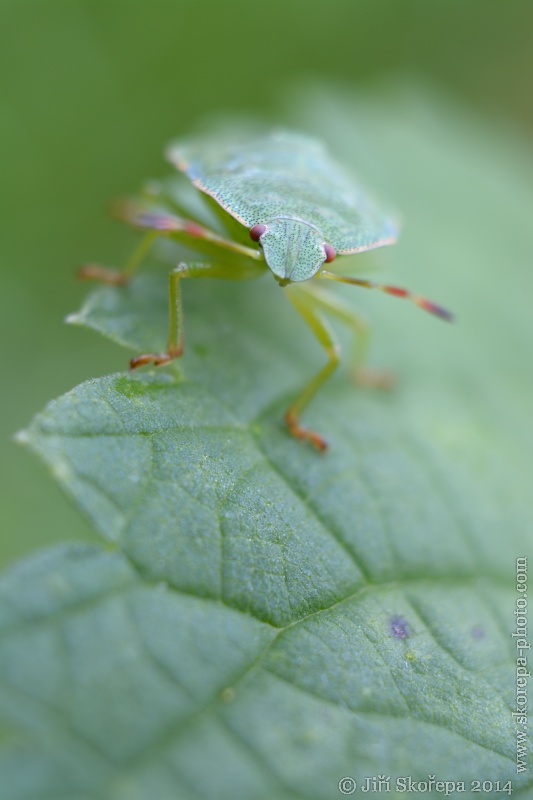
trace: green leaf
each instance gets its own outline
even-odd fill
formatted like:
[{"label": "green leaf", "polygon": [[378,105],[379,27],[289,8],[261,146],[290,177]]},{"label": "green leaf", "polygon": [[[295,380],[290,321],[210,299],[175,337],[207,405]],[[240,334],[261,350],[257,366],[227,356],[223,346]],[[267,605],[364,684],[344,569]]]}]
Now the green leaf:
[{"label": "green leaf", "polygon": [[[469,780],[513,780],[514,789],[527,787],[527,776],[516,776],[515,705],[515,560],[531,550],[531,450],[529,349],[531,273],[525,270],[533,242],[526,209],[532,207],[532,190],[512,160],[531,159],[518,142],[505,153],[503,141],[480,149],[473,122],[403,95],[380,103],[314,96],[308,128],[334,118],[338,151],[351,149],[370,182],[397,202],[409,224],[402,243],[382,257],[401,281],[455,308],[461,321],[451,328],[393,300],[343,287],[343,297],[367,308],[377,329],[372,361],[395,368],[399,385],[389,394],[360,391],[342,370],[312,403],[305,420],[328,437],[332,448],[324,457],[287,436],[281,418],[288,401],[322,363],[324,357],[269,276],[256,283],[187,282],[184,289],[188,351],[178,365],[165,370],[91,380],[48,406],[21,437],[38,453],[116,551],[64,546],[16,566],[4,579],[0,620],[0,709],[6,729],[3,756],[10,800],[116,798],[120,800],[337,798],[340,778],[385,775],[465,781],[469,797]],[[127,289],[98,288],[71,321],[96,330],[136,352],[161,349],[165,341],[166,279],[162,271],[140,275]]]}]

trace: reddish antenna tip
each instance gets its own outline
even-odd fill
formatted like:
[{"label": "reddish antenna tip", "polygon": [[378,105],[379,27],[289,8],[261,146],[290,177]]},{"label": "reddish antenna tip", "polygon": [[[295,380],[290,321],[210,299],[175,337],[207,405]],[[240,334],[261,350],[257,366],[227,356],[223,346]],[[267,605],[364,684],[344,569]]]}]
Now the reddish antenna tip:
[{"label": "reddish antenna tip", "polygon": [[324,251],[326,256],[326,260],[325,258],[326,263],[331,263],[336,257],[336,251],[332,245],[325,243],[323,246]]},{"label": "reddish antenna tip", "polygon": [[249,230],[250,238],[255,242],[259,242],[260,238],[267,230],[267,226],[263,224],[256,224]]},{"label": "reddish antenna tip", "polygon": [[420,307],[429,312],[445,320],[450,322],[454,320],[454,315],[446,309],[422,297],[413,297],[413,301]]}]

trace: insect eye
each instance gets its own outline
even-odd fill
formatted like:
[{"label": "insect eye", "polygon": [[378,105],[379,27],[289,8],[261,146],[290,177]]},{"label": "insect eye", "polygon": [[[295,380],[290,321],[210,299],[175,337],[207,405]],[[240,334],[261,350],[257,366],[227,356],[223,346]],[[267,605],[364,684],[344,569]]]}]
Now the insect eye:
[{"label": "insect eye", "polygon": [[260,237],[267,231],[267,226],[262,224],[256,224],[250,229],[249,233],[252,240],[259,243]]},{"label": "insect eye", "polygon": [[336,255],[336,251],[332,245],[325,243],[323,246],[324,251],[326,256],[326,263],[330,263],[335,259]]}]

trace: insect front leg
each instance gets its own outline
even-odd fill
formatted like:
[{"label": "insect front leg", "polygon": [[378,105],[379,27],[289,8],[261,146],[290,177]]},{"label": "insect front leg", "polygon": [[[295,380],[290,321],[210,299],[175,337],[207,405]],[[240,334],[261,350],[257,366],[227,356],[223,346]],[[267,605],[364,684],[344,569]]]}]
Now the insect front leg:
[{"label": "insect front leg", "polygon": [[297,438],[309,441],[320,451],[326,450],[328,445],[326,440],[319,434],[306,428],[300,424],[300,415],[302,411],[321,386],[335,369],[340,361],[339,346],[326,324],[321,315],[313,306],[305,292],[298,288],[291,286],[286,292],[292,303],[308,324],[320,343],[325,349],[329,360],[287,410],[285,416],[285,420],[290,431]]},{"label": "insect front leg", "polygon": [[129,368],[134,369],[152,363],[156,366],[168,363],[182,355],[184,350],[184,321],[182,303],[181,281],[185,278],[214,278],[236,280],[243,280],[257,277],[265,271],[254,262],[244,267],[221,263],[215,264],[193,262],[191,263],[180,263],[169,275],[169,330],[167,351],[163,353],[154,353],[142,354],[131,359]]}]

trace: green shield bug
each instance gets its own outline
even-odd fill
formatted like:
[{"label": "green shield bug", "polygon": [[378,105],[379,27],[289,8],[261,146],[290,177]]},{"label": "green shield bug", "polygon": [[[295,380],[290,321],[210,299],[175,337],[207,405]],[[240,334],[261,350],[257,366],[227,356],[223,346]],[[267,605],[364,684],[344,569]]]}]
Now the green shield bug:
[{"label": "green shield bug", "polygon": [[190,139],[171,144],[167,151],[168,160],[197,188],[221,223],[225,236],[201,223],[201,215],[191,205],[176,177],[150,186],[137,199],[124,205],[122,216],[132,224],[148,232],[127,266],[121,272],[90,264],[80,269],[80,277],[122,285],[131,277],[156,237],[165,236],[195,249],[208,258],[205,262],[179,263],[169,276],[170,320],[167,352],[143,354],[131,359],[131,369],[150,363],[161,365],[181,356],[184,348],[181,279],[203,277],[242,279],[257,277],[269,269],[325,349],[329,360],[291,405],[284,416],[290,432],[299,439],[307,440],[323,451],[328,445],[322,436],[300,424],[301,412],[339,362],[339,348],[324,321],[324,314],[334,315],[353,329],[358,338],[356,374],[360,382],[379,382],[361,367],[368,336],[366,326],[347,304],[318,284],[327,279],[378,290],[411,300],[418,306],[448,321],[453,317],[447,310],[406,290],[340,274],[323,266],[332,262],[342,263],[342,257],[394,243],[397,235],[396,224],[330,158],[321,143],[309,137],[286,131],[276,131],[238,142],[219,139]]}]

